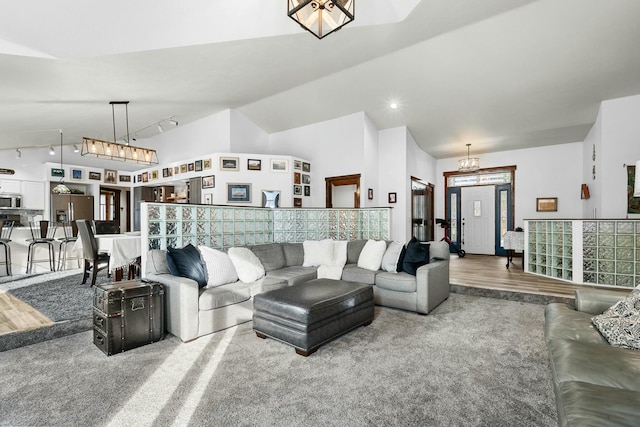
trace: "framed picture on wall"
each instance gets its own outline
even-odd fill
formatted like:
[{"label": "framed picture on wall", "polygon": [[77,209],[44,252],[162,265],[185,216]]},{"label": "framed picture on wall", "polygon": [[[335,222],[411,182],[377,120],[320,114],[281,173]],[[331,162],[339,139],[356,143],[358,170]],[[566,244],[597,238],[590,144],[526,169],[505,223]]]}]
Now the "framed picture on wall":
[{"label": "framed picture on wall", "polygon": [[302,195],[302,186],[300,185],[294,185],[293,188],[293,194],[296,195]]},{"label": "framed picture on wall", "polygon": [[227,202],[232,203],[251,203],[251,184],[247,183],[227,183]]},{"label": "framed picture on wall", "polygon": [[225,171],[238,171],[239,169],[239,158],[237,157],[220,157],[220,170]]},{"label": "framed picture on wall", "polygon": [[63,177],[65,176],[65,172],[64,169],[60,168],[51,168],[51,176],[54,177]]},{"label": "framed picture on wall", "polygon": [[373,200],[373,190],[374,189],[370,188],[368,190],[368,200]]},{"label": "framed picture on wall", "polygon": [[260,171],[261,169],[261,160],[259,159],[248,159],[247,162],[247,169],[249,170],[256,171]]},{"label": "framed picture on wall", "polygon": [[311,191],[311,187],[309,185],[305,185],[304,188],[304,196],[310,196]]},{"label": "framed picture on wall", "polygon": [[547,197],[545,198],[536,198],[536,211],[541,212],[557,212],[557,197]]},{"label": "framed picture on wall", "polygon": [[310,175],[304,174],[302,174],[302,184],[310,185],[311,179]]},{"label": "framed picture on wall", "polygon": [[302,198],[294,198],[294,207],[299,208],[303,207],[302,206]]},{"label": "framed picture on wall", "polygon": [[208,159],[204,159],[203,162],[203,169],[211,169],[212,165],[211,159],[210,158]]},{"label": "framed picture on wall", "polygon": [[127,175],[119,175],[119,177],[118,177],[120,182],[131,182],[131,176]]},{"label": "framed picture on wall", "polygon": [[213,204],[213,197],[212,193],[207,193],[205,194],[204,195],[204,204],[210,205]]},{"label": "framed picture on wall", "polygon": [[83,170],[81,169],[72,168],[71,171],[71,179],[74,180],[82,180],[83,178]]},{"label": "framed picture on wall", "polygon": [[301,176],[300,172],[294,172],[294,184],[301,184]]},{"label": "framed picture on wall", "polygon": [[389,192],[391,193],[388,193],[388,203],[396,203],[397,199],[397,193],[393,192]]},{"label": "framed picture on wall", "polygon": [[306,162],[303,162],[302,165],[302,171],[305,172],[310,172],[311,167],[310,163]]},{"label": "framed picture on wall", "polygon": [[288,170],[288,161],[285,159],[271,159],[271,171],[274,172],[287,172]]},{"label": "framed picture on wall", "polygon": [[105,169],[104,172],[104,182],[107,183],[116,183],[117,179],[117,171],[115,170]]},{"label": "framed picture on wall", "polygon": [[209,176],[206,176],[202,177],[202,188],[205,189],[210,188],[214,188],[215,186],[215,176],[213,175]]},{"label": "framed picture on wall", "polygon": [[201,160],[197,160],[194,162],[195,170],[196,172],[204,170],[203,169],[203,161]]},{"label": "framed picture on wall", "polygon": [[90,171],[88,176],[90,180],[101,180],[101,174],[100,172],[96,172]]},{"label": "framed picture on wall", "polygon": [[302,161],[300,160],[293,160],[293,168],[296,170],[301,170],[302,166]]}]

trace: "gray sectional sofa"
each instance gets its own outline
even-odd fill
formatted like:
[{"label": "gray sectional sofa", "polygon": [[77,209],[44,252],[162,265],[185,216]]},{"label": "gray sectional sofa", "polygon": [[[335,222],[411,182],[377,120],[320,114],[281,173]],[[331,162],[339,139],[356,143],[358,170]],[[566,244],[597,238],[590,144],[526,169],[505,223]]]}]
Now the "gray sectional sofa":
[{"label": "gray sectional sofa", "polygon": [[552,373],[558,413],[558,425],[563,426],[640,426],[640,351],[611,346],[593,325],[591,319],[595,315],[601,313],[629,294],[629,290],[597,289],[585,289],[576,290],[575,309],[567,304],[554,303],[547,306],[545,313],[545,337]]},{"label": "gray sectional sofa", "polygon": [[[259,293],[305,282],[317,278],[317,267],[304,267],[304,243],[273,243],[248,247],[262,263],[266,276],[252,283],[237,282],[211,288],[200,288],[196,282],[188,278],[175,276],[170,273],[166,261],[166,251],[160,250],[149,251],[144,278],[162,283],[165,288],[167,331],[185,342],[251,320],[253,312],[253,296]],[[380,271],[374,272],[357,267],[358,257],[365,244],[366,240],[355,240],[347,243],[347,265],[343,268],[342,280],[353,281],[373,285],[375,304],[426,314],[449,296],[449,246],[443,242],[429,242],[431,262],[417,269],[416,277],[403,272],[395,273]]]}]

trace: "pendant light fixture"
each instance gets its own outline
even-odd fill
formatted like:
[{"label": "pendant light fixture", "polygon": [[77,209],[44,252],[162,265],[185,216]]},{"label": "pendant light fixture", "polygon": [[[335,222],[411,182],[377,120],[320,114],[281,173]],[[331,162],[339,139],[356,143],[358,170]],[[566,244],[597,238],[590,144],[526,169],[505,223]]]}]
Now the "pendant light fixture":
[{"label": "pendant light fixture", "polygon": [[469,158],[470,148],[471,143],[467,143],[467,158],[458,160],[459,167],[459,171],[465,172],[470,171],[474,171],[479,169],[479,158]]},{"label": "pendant light fixture", "polygon": [[59,129],[60,137],[60,170],[62,171],[62,175],[59,182],[52,190],[53,193],[60,194],[70,194],[71,190],[64,184],[64,175],[63,152],[63,131]]},{"label": "pendant light fixture", "polygon": [[[83,137],[81,156],[91,156],[113,160],[124,161],[130,161],[142,164],[150,165],[159,163],[156,150],[148,148],[136,147],[129,145],[130,138],[129,135],[128,107],[129,101],[111,101],[110,104],[112,108],[113,126],[113,132],[114,138],[113,142]],[[115,105],[125,105],[127,135],[126,144],[121,144],[116,142],[115,109]]]},{"label": "pendant light fixture", "polygon": [[338,30],[354,20],[355,10],[355,0],[288,0],[288,16],[301,25],[306,30],[310,32],[319,39],[320,39]]}]

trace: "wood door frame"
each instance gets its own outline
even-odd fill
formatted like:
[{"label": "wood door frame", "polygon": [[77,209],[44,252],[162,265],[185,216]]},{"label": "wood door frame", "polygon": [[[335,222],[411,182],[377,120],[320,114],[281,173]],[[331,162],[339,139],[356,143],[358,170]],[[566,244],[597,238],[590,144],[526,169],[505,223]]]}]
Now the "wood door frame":
[{"label": "wood door frame", "polygon": [[326,208],[333,208],[332,199],[332,186],[354,185],[356,186],[356,190],[354,198],[354,208],[360,208],[360,182],[361,174],[353,174],[349,175],[345,175],[325,178],[326,194]]},{"label": "wood door frame", "polygon": [[[426,213],[427,217],[431,222],[430,226],[423,221],[423,225],[431,227],[430,228],[431,237],[435,239],[435,185],[427,182],[421,179],[414,176],[410,177],[411,185],[414,181],[426,186],[425,189],[427,194],[425,195],[428,199],[430,201],[431,211]],[[411,226],[411,234],[413,234],[413,222],[414,202],[413,197],[410,196],[411,202],[411,218],[410,222]],[[413,196],[413,189],[411,189],[411,195]],[[429,213],[432,216],[429,218]]]}]

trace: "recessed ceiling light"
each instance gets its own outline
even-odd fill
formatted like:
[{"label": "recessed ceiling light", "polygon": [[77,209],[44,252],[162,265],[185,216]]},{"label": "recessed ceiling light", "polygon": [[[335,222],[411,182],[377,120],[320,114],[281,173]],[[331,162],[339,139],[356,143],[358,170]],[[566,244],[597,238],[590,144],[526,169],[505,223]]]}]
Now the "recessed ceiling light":
[{"label": "recessed ceiling light", "polygon": [[398,108],[398,104],[394,102],[393,101],[390,105],[391,110],[392,109],[396,109]]}]

